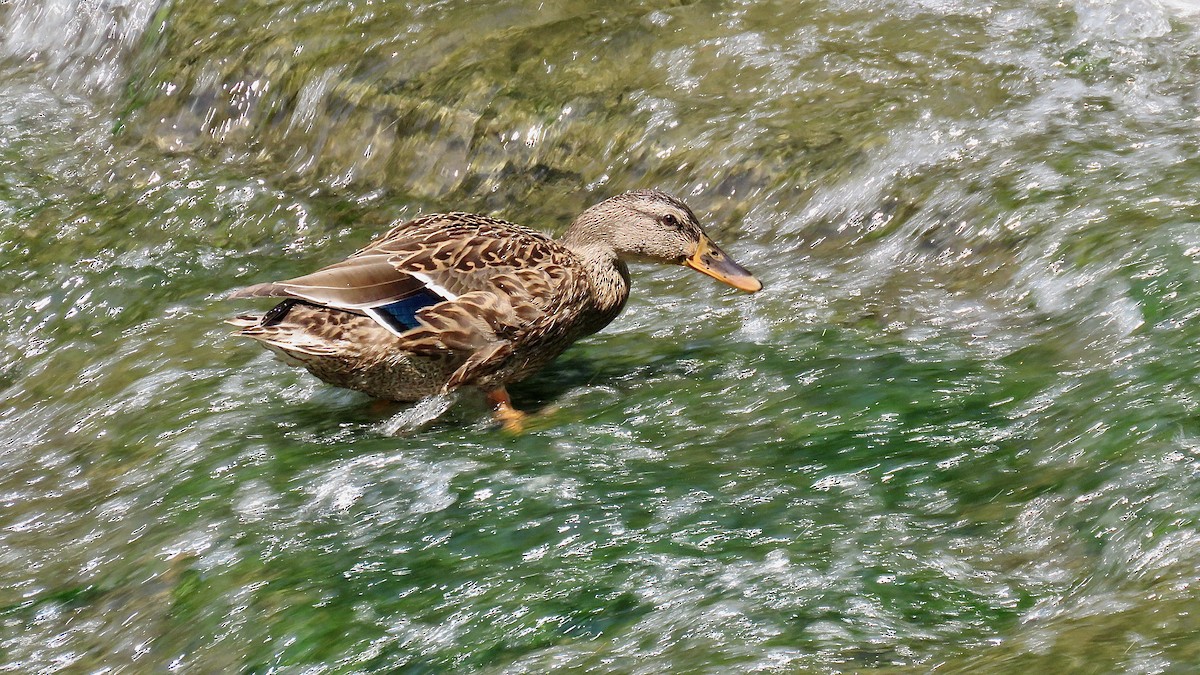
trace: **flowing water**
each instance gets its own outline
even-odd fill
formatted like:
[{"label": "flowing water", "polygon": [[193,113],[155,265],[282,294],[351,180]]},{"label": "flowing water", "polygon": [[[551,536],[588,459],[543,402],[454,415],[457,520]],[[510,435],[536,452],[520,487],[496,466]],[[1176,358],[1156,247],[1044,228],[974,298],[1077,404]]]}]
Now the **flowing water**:
[{"label": "flowing water", "polygon": [[[1200,8],[1178,0],[724,0],[615,2],[303,0],[8,0],[0,12],[0,672],[25,672],[1192,673],[1200,666],[1200,187]],[[721,245],[764,280],[763,292],[745,296],[680,268],[635,268],[634,294],[623,317],[512,393],[536,422],[518,438],[494,430],[483,402],[470,395],[395,410],[323,384],[230,334],[222,319],[264,303],[222,301],[237,286],[296,275],[337,260],[399,220],[435,210],[478,210],[559,233],[579,209],[626,189],[656,186],[684,196]]]}]

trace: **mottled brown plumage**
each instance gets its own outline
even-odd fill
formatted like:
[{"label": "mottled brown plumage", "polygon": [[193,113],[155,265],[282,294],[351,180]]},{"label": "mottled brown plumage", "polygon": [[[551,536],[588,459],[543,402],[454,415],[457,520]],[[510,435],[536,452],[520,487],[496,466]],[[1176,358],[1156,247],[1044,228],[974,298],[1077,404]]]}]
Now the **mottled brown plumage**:
[{"label": "mottled brown plumage", "polygon": [[549,363],[576,339],[601,329],[620,313],[630,292],[626,261],[648,260],[687,265],[750,293],[762,287],[750,274],[727,257],[705,236],[691,210],[680,201],[660,191],[644,190],[618,195],[582,212],[559,241],[526,227],[482,215],[463,213],[428,215],[397,226],[345,260],[302,277],[251,286],[231,293],[230,298],[272,297],[285,299],[264,315],[242,315],[229,322],[241,327],[237,334],[256,339],[291,363],[302,366],[324,381],[389,400],[411,401],[466,385],[487,391],[508,426],[517,426],[520,414],[510,408],[504,385],[522,379]]}]

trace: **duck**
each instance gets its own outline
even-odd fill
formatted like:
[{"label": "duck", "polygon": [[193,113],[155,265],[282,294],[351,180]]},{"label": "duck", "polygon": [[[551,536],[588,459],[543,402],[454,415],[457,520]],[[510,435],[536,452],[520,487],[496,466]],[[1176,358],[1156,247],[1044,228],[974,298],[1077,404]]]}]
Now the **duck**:
[{"label": "duck", "polygon": [[229,292],[229,299],[274,298],[279,302],[263,314],[242,314],[228,320],[238,336],[253,339],[291,365],[302,367],[324,382],[389,401],[410,402],[468,387],[484,392],[501,427],[520,433],[527,415],[514,407],[506,386],[522,380],[551,363],[576,340],[601,330],[620,314],[630,294],[629,263],[651,262],[688,267],[746,293],[758,292],[763,284],[709,239],[692,210],[681,200],[661,190],[641,189],[610,197],[581,212],[557,239],[530,228],[486,215],[458,212],[427,215],[397,225],[344,260],[297,278],[255,284]]}]

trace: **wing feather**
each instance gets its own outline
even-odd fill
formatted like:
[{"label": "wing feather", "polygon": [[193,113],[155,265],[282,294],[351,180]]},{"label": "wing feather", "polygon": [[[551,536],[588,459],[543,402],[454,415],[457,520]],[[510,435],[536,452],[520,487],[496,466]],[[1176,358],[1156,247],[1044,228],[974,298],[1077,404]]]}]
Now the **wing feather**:
[{"label": "wing feather", "polygon": [[395,268],[387,254],[373,254],[354,257],[304,276],[284,281],[248,287],[236,292],[230,297],[256,297],[266,295],[277,297],[295,297],[318,304],[343,309],[359,310],[387,304],[403,299],[420,291],[426,285],[420,280]]}]

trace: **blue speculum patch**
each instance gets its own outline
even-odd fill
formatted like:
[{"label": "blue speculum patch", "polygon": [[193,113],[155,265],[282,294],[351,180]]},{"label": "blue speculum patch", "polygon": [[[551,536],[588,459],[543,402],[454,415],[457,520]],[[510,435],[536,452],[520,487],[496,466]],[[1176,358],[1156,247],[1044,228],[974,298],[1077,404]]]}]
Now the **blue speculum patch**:
[{"label": "blue speculum patch", "polygon": [[374,308],[378,318],[389,323],[395,328],[402,330],[407,330],[417,326],[418,322],[415,316],[416,312],[425,307],[441,302],[446,299],[427,288],[422,289],[411,295],[392,303]]}]

